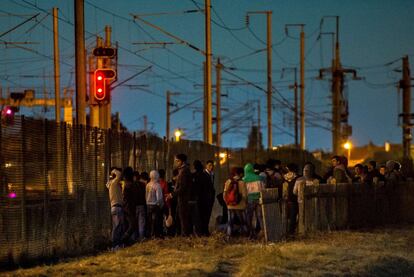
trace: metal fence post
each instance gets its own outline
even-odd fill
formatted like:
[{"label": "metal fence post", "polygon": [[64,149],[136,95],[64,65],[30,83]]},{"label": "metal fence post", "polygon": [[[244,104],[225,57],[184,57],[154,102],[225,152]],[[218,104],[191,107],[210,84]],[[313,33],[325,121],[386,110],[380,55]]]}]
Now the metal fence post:
[{"label": "metal fence post", "polygon": [[[60,155],[64,154],[63,155],[63,163],[59,163],[59,167],[61,167],[57,169],[59,170],[63,169],[63,200],[64,210],[63,214],[64,226],[64,239],[65,251],[69,250],[68,249],[68,237],[69,233],[68,228],[68,196],[67,173],[66,169],[67,159],[67,145],[66,141],[67,139],[66,134],[67,136],[66,129],[66,123],[62,123],[62,124],[57,123],[58,133],[60,139],[56,142],[59,144],[64,144],[63,147],[63,154],[60,150],[57,154]],[[58,149],[62,149],[62,145],[58,145]],[[61,139],[62,137],[62,127],[63,129],[63,140]],[[58,157],[59,160],[61,160],[61,157]]]},{"label": "metal fence post", "polygon": [[43,131],[44,129],[44,149],[43,154],[44,182],[43,209],[43,215],[44,219],[43,226],[43,233],[44,239],[43,251],[48,257],[49,251],[47,250],[48,246],[48,225],[49,203],[49,194],[48,171],[48,167],[49,169],[48,162],[48,121],[46,118],[43,122],[44,126]]},{"label": "metal fence post", "polygon": [[99,151],[98,147],[98,133],[99,129],[95,126],[94,131],[95,152],[94,159],[95,163],[94,164],[94,193],[94,214],[93,219],[94,217],[94,222],[93,239],[94,241],[93,245],[96,246],[97,244],[97,238],[96,234],[99,233],[98,226],[98,165],[98,155]]},{"label": "metal fence post", "polygon": [[26,176],[25,172],[26,172],[25,166],[26,150],[26,138],[25,117],[21,115],[22,143],[22,177],[23,175],[22,182],[22,186],[21,207],[21,240],[26,249],[27,247],[26,227],[27,222],[26,199]]}]

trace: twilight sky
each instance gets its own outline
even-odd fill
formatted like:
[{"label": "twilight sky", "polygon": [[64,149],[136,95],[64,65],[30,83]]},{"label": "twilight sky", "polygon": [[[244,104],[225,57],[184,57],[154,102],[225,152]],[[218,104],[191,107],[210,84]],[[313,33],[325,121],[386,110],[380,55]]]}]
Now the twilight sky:
[{"label": "twilight sky", "polygon": [[[364,80],[354,81],[348,78],[346,92],[349,99],[350,123],[353,127],[352,141],[356,145],[362,145],[371,141],[378,145],[388,140],[397,144],[401,139],[401,130],[398,124],[398,114],[402,111],[396,85],[401,76],[401,57],[408,54],[412,65],[414,56],[414,0],[367,0],[363,1],[315,0],[212,0],[212,45],[214,58],[220,57],[223,64],[234,69],[222,73],[223,93],[223,129],[227,130],[223,135],[223,146],[245,147],[250,127],[257,122],[257,105],[260,100],[263,142],[266,146],[266,97],[264,92],[240,81],[244,79],[266,89],[266,54],[265,49],[266,31],[266,19],[264,15],[252,15],[247,28],[245,17],[247,11],[272,10],[273,75],[274,97],[273,122],[273,145],[293,143],[293,113],[290,108],[293,102],[293,91],[288,87],[294,81],[291,70],[281,74],[283,68],[299,67],[299,30],[291,27],[286,37],[285,24],[305,23],[306,41],[305,89],[306,101],[306,145],[308,149],[331,149],[330,119],[331,115],[330,80],[316,80],[319,68],[330,66],[332,56],[331,35],[318,35],[335,31],[335,20],[327,18],[321,23],[322,16],[340,15],[340,32],[341,62],[344,67],[356,69]],[[112,112],[119,111],[123,122],[131,131],[143,129],[143,116],[148,116],[149,128],[161,136],[165,136],[165,94],[167,90],[180,93],[171,100],[180,107],[195,102],[171,116],[171,129],[183,127],[188,139],[202,139],[202,64],[204,56],[183,44],[169,44],[164,48],[133,44],[139,42],[173,42],[173,39],[142,23],[133,20],[132,14],[146,15],[144,19],[204,50],[204,13],[184,13],[205,4],[200,0],[85,0],[85,38],[88,54],[93,50],[97,35],[104,36],[104,25],[112,25],[113,41],[119,42],[119,82],[150,65],[151,69],[115,89],[112,94]],[[74,88],[74,47],[73,0],[1,0],[0,12],[0,82],[3,93],[35,88],[36,97],[53,96],[53,42],[51,8],[59,7],[61,75],[61,88]],[[22,113],[30,116],[54,118],[53,107],[46,112],[41,108],[31,109],[23,108]],[[34,19],[6,35],[2,34],[37,13],[41,13]],[[19,44],[20,48],[4,42],[27,42],[31,44]],[[215,70],[212,75],[215,84]]]}]

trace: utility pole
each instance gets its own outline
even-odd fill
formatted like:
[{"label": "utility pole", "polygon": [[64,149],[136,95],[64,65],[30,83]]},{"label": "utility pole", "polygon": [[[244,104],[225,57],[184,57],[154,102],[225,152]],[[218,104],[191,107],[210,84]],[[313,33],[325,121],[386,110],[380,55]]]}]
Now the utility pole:
[{"label": "utility pole", "polygon": [[167,91],[166,102],[166,136],[167,142],[170,138],[170,96],[171,92],[169,91]]},{"label": "utility pole", "polygon": [[214,143],[213,142],[212,135],[212,73],[212,68],[211,33],[211,0],[205,0],[205,41],[206,51],[205,55],[206,63],[206,96],[205,100],[207,108],[206,127],[205,125],[207,138],[206,136],[206,142],[210,144]]},{"label": "utility pole", "polygon": [[[301,150],[305,150],[306,146],[305,139],[305,72],[304,67],[305,67],[304,63],[305,59],[305,39],[304,26],[302,23],[301,27],[300,40],[300,77],[301,81],[300,88],[300,139],[300,148]],[[295,71],[295,76],[296,76],[296,72]],[[297,126],[294,128],[297,129]],[[296,96],[297,92],[295,92]],[[296,118],[295,121],[297,120]]]},{"label": "utility pole", "polygon": [[330,72],[332,75],[332,148],[334,154],[340,154],[341,145],[348,140],[348,137],[352,135],[352,126],[348,124],[348,118],[349,114],[348,107],[348,103],[343,94],[345,74],[350,72],[353,76],[353,80],[360,80],[355,69],[350,69],[342,68],[340,60],[339,35],[339,16],[333,16],[336,20],[336,29],[335,56],[333,59],[331,68],[324,68],[319,70],[319,79],[323,79],[324,72]]},{"label": "utility pole", "polygon": [[[300,36],[300,149],[304,151],[306,147],[305,140],[305,71],[304,67],[305,67],[304,63],[305,59],[305,35],[304,28],[305,24],[285,24],[285,32],[288,36],[288,27],[301,27]],[[295,144],[297,148],[299,146],[297,138],[297,103],[296,105],[297,99],[297,90],[296,71],[295,67],[295,105],[296,109],[295,116]]]},{"label": "utility pole", "polygon": [[333,144],[333,150],[334,154],[338,154],[340,148],[341,142],[341,121],[340,119],[341,115],[341,111],[340,107],[344,79],[343,72],[340,71],[341,65],[340,59],[339,42],[339,15],[336,18],[336,31],[335,54],[335,58],[333,66],[332,75],[333,85],[332,89],[333,93],[332,100],[332,128],[333,136],[332,134]]},{"label": "utility pole", "polygon": [[220,62],[220,59],[217,60],[216,71],[216,146],[221,147],[221,70],[223,66]]},{"label": "utility pole", "polygon": [[[250,14],[266,14],[267,18],[267,133],[268,141],[267,145],[268,149],[272,149],[273,144],[272,139],[272,49],[271,26],[271,21],[272,11],[255,11],[253,12],[247,12],[247,19]],[[248,24],[248,19],[247,22]]]},{"label": "utility pole", "polygon": [[205,0],[205,7],[204,11],[205,19],[205,51],[169,32],[145,20],[138,15],[132,15],[134,19],[138,20],[143,23],[155,29],[172,38],[181,44],[185,45],[198,52],[204,55],[205,58],[205,62],[203,62],[204,80],[204,88],[203,123],[203,141],[212,144],[212,87],[211,89],[212,79],[211,75],[212,67],[211,32],[211,0]]},{"label": "utility pole", "polygon": [[207,136],[208,138],[207,131],[208,128],[207,123],[207,100],[206,102],[207,96],[207,77],[206,62],[203,62],[203,77],[204,84],[203,82],[204,89],[203,94],[204,92],[203,101],[203,141],[206,142],[207,142]]},{"label": "utility pole", "polygon": [[58,124],[61,120],[61,110],[60,89],[60,68],[59,57],[58,28],[58,8],[53,8],[53,31],[54,37],[53,41],[54,49],[54,73],[55,101],[55,119]]},{"label": "utility pole", "polygon": [[294,89],[294,131],[295,147],[298,148],[299,148],[299,132],[298,123],[299,119],[298,114],[298,93],[297,74],[297,68],[295,67],[292,67],[288,68],[283,68],[282,71],[282,77],[283,79],[284,72],[289,69],[289,70],[293,70],[294,74],[294,84],[289,86],[290,89]]},{"label": "utility pole", "polygon": [[[294,130],[295,140],[295,146],[297,147],[299,146],[298,141],[298,94],[297,73],[297,69],[295,66],[294,71],[294,86],[293,84],[294,90],[294,124],[295,132]],[[302,94],[301,92],[301,113],[302,111]],[[301,130],[301,143],[302,141],[302,135],[303,133],[301,128]],[[302,150],[302,143],[301,145],[300,144]],[[302,121],[302,117],[301,115],[301,119]],[[301,127],[302,129],[302,124]]]},{"label": "utility pole", "polygon": [[272,12],[266,12],[267,18],[267,100],[268,134],[268,149],[272,149],[273,144],[272,141],[272,58],[271,53],[272,55],[271,36],[271,18]]},{"label": "utility pole", "polygon": [[75,73],[76,79],[76,125],[86,125],[85,103],[86,95],[86,76],[85,53],[84,30],[84,0],[75,0],[74,11],[75,9],[75,37],[76,75]]},{"label": "utility pole", "polygon": [[403,100],[402,98],[403,105],[403,111],[402,115],[403,121],[402,127],[403,147],[403,161],[407,161],[411,160],[411,141],[412,137],[411,130],[412,125],[411,122],[411,80],[409,62],[408,56],[404,56],[402,60],[403,64],[402,65],[402,79],[400,82],[400,87],[403,91]]}]

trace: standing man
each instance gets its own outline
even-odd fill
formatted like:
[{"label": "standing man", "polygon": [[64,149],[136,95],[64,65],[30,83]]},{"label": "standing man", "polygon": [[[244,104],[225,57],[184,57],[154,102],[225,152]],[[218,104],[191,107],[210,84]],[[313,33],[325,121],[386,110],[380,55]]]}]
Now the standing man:
[{"label": "standing man", "polygon": [[181,225],[181,234],[184,236],[188,236],[193,233],[192,226],[190,220],[190,210],[189,202],[192,198],[192,190],[191,188],[193,184],[192,175],[188,166],[186,163],[187,161],[187,156],[184,154],[178,154],[175,156],[174,163],[175,166],[178,170],[178,174],[174,190],[171,196],[177,199],[177,210],[179,217]]},{"label": "standing man", "polygon": [[123,203],[123,197],[121,184],[120,179],[121,181],[121,170],[117,168],[112,168],[109,180],[106,185],[109,191],[109,197],[111,206],[112,226],[112,240],[113,250],[117,250],[122,247],[123,225],[124,216],[122,207]]},{"label": "standing man", "polygon": [[213,206],[215,200],[214,173],[214,162],[211,160],[207,160],[204,172],[207,176],[209,181],[205,183],[205,184],[201,189],[201,195],[199,203],[200,218],[202,235],[209,236],[209,224]]},{"label": "standing man", "polygon": [[[133,236],[136,231],[138,227],[136,212],[137,201],[139,196],[139,190],[138,186],[134,182],[134,170],[130,167],[126,167],[123,172],[123,177],[125,183],[123,193],[123,204],[126,222],[128,223],[128,227],[123,236],[122,242],[127,245],[130,241],[131,236]],[[135,242],[135,238],[132,238],[132,241]]]}]

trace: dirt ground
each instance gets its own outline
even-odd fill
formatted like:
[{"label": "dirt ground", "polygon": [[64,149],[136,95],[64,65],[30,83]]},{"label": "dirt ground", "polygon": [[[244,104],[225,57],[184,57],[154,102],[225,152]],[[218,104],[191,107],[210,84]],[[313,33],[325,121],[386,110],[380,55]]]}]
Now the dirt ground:
[{"label": "dirt ground", "polygon": [[414,276],[414,225],[409,226],[357,231],[345,231],[326,233],[318,233],[287,241],[266,244],[237,238],[229,242],[225,242],[223,236],[216,234],[209,238],[169,238],[161,240],[149,240],[115,252],[105,252],[95,256],[64,260],[58,264],[39,266],[27,269],[22,269],[0,273],[3,276],[77,276],[81,275],[122,276],[157,276],[161,275],[198,276],[318,276],[322,275],[373,276]]}]

